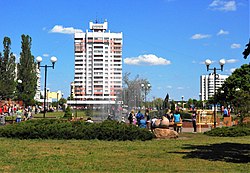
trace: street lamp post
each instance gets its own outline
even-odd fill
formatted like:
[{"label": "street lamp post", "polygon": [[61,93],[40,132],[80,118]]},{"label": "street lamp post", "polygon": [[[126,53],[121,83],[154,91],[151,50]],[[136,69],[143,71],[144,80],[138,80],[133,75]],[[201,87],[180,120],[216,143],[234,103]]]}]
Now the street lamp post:
[{"label": "street lamp post", "polygon": [[184,110],[184,102],[183,99],[184,101],[184,96],[182,96],[182,110]]},{"label": "street lamp post", "polygon": [[223,71],[223,67],[225,63],[225,61],[226,60],[222,59],[219,61],[220,67],[219,69],[215,67],[213,68],[209,68],[210,64],[212,63],[211,60],[207,59],[205,62],[205,63],[207,67],[207,71],[212,70],[213,70],[214,76],[214,101],[213,99],[214,105],[214,128],[216,128],[216,97],[215,99],[216,93],[216,83],[217,75],[216,70],[218,70]]},{"label": "street lamp post", "polygon": [[149,83],[145,84],[141,83],[143,84],[141,84],[142,90],[144,90],[145,94],[144,92],[145,99],[144,97],[145,101],[145,110],[146,108],[146,97],[147,93],[151,87],[151,85]]},{"label": "street lamp post", "polygon": [[55,56],[52,56],[50,60],[51,60],[52,64],[51,66],[47,65],[41,66],[40,64],[42,61],[42,57],[38,56],[36,59],[36,60],[38,64],[38,68],[43,67],[45,68],[44,87],[44,111],[43,118],[45,118],[46,112],[46,106],[45,108],[46,100],[46,93],[47,87],[46,89],[47,75],[47,69],[48,67],[52,67],[54,70],[55,61],[56,63],[57,59]]}]

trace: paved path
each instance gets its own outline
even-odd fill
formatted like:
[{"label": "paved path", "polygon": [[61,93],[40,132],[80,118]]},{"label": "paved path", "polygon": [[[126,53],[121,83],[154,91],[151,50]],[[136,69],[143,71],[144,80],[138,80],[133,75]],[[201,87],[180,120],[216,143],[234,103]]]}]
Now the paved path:
[{"label": "paved path", "polygon": [[[197,133],[201,133],[211,130],[211,128],[198,128],[197,126]],[[194,130],[193,128],[183,127],[182,130],[183,133],[186,132],[192,133]]]}]

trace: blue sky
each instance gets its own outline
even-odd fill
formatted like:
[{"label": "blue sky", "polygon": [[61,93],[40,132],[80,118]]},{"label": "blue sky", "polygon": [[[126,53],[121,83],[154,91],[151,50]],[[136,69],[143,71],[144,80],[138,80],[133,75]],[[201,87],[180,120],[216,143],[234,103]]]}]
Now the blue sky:
[{"label": "blue sky", "polygon": [[[70,83],[74,78],[74,41],[73,32],[81,30],[84,32],[89,28],[89,21],[104,21],[106,18],[108,22],[108,29],[112,32],[123,32],[123,73],[127,72],[131,72],[131,79],[138,75],[142,78],[148,79],[152,86],[152,90],[148,98],[158,97],[164,98],[168,92],[170,97],[176,100],[180,100],[183,95],[185,100],[192,98],[198,99],[199,95],[199,79],[200,75],[208,73],[203,62],[209,58],[214,62],[211,67],[219,67],[218,61],[223,58],[226,59],[225,70],[221,73],[230,75],[234,69],[240,67],[242,64],[249,63],[249,59],[243,59],[242,53],[249,38],[249,0],[243,0],[126,0],[86,0],[82,1],[76,0],[64,1],[52,0],[13,0],[5,1],[0,1],[1,12],[0,19],[1,23],[0,28],[0,39],[3,40],[4,36],[10,37],[12,42],[12,51],[19,59],[21,48],[21,34],[29,34],[32,38],[32,53],[35,57],[39,56],[43,57],[42,65],[46,64],[49,65],[51,56],[55,56],[59,59],[54,69],[48,69],[47,87],[52,91],[62,90],[66,98],[70,92]],[[42,69],[42,80],[41,85],[44,86],[44,69]],[[4,50],[2,44],[0,50]]]}]

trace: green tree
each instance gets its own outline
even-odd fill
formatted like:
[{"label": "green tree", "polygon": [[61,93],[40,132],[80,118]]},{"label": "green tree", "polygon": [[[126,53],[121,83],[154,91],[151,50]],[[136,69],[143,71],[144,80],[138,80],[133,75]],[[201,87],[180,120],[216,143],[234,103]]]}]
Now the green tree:
[{"label": "green tree", "polygon": [[163,102],[163,107],[164,109],[168,109],[169,107],[169,95],[168,92]]},{"label": "green tree", "polygon": [[66,103],[67,103],[67,100],[65,98],[61,98],[59,101],[59,105],[62,106]]},{"label": "green tree", "polygon": [[218,91],[216,97],[217,100],[222,103],[226,104],[230,104],[232,100],[234,100],[237,95],[238,90],[240,90],[248,92],[250,91],[250,65],[246,64],[244,64],[239,68],[234,71],[231,76],[228,77],[222,86]]},{"label": "green tree", "polygon": [[243,53],[242,54],[244,55],[244,59],[246,59],[250,53],[250,39],[249,38],[249,43],[245,45],[247,46],[246,47]]},{"label": "green tree", "polygon": [[230,105],[236,109],[236,110],[241,112],[243,117],[245,116],[249,116],[250,108],[250,102],[249,104],[250,98],[250,65],[246,64],[244,64],[239,68],[234,71],[231,76],[228,77],[222,86],[217,93],[216,98],[217,101],[224,105]]},{"label": "green tree", "polygon": [[164,109],[164,106],[163,108],[164,104],[164,100],[161,98],[155,98],[152,102],[153,106],[158,110]]},{"label": "green tree", "polygon": [[11,51],[11,41],[9,37],[4,37],[3,44],[4,48],[3,53],[3,57],[0,52],[0,92],[0,97],[3,99],[13,99],[16,86],[15,77],[15,65],[16,67],[15,61],[15,57]]},{"label": "green tree", "polygon": [[34,57],[31,52],[31,44],[32,40],[30,36],[26,35],[22,35],[21,37],[22,39],[22,44],[21,49],[22,47],[22,51],[20,54],[20,62],[19,62],[17,67],[18,73],[17,78],[23,82],[19,84],[18,91],[19,98],[24,101],[24,105],[32,105],[34,102],[34,97],[36,92],[37,82],[37,69],[36,64],[34,60]]}]

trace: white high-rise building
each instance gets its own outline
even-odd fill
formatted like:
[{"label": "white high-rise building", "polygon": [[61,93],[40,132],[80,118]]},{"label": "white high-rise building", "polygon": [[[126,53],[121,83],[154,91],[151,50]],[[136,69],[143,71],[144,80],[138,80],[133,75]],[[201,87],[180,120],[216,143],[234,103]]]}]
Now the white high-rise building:
[{"label": "white high-rise building", "polygon": [[211,97],[213,97],[215,92],[216,91],[221,87],[224,82],[228,77],[227,75],[223,75],[217,74],[215,85],[216,84],[215,89],[214,87],[214,74],[210,74],[208,75],[202,75],[200,78],[200,96],[202,101],[207,100]]},{"label": "white high-rise building", "polygon": [[107,31],[108,26],[108,22],[105,21],[104,23],[95,23],[91,22],[89,23],[90,31],[86,30],[86,33],[81,32],[75,33],[74,41],[75,51],[75,69],[74,82],[71,83],[71,94],[74,99],[68,102],[70,104],[114,104],[117,100],[122,91],[122,49],[123,39],[122,33],[112,33],[109,31]]}]

